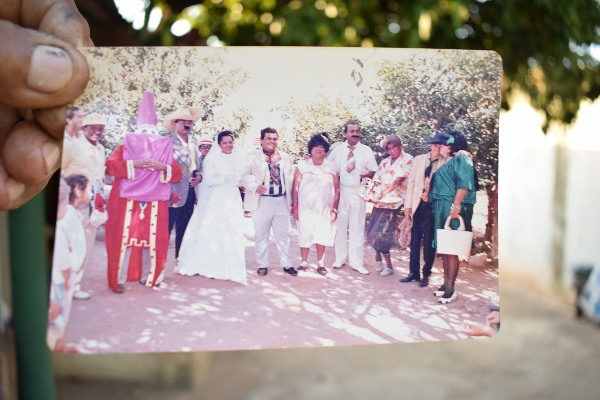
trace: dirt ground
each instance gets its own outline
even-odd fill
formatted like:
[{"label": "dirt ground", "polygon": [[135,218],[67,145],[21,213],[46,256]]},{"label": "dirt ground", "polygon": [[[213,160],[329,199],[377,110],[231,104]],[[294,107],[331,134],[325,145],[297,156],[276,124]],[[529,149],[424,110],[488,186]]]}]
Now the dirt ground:
[{"label": "dirt ground", "polygon": [[[449,305],[439,305],[432,293],[442,282],[441,259],[437,258],[429,287],[419,288],[416,282],[399,283],[398,279],[408,274],[408,250],[392,250],[395,274],[382,278],[374,271],[374,252],[366,248],[365,265],[371,274],[361,275],[348,267],[332,270],[325,276],[318,275],[313,268],[294,277],[285,274],[279,266],[274,242],[270,246],[272,266],[266,277],[256,275],[252,222],[248,217],[244,228],[247,239],[246,253],[248,280],[247,286],[232,282],[216,280],[198,276],[188,277],[174,273],[174,249],[172,237],[164,281],[159,288],[147,288],[135,282],[127,282],[125,294],[117,295],[108,289],[106,278],[106,254],[101,233],[96,244],[93,264],[85,273],[82,288],[92,293],[89,300],[74,300],[70,321],[64,339],[81,353],[200,351],[361,345],[406,342],[438,341],[467,338],[464,322],[482,322],[490,307],[499,305],[498,270],[493,267],[471,267],[466,263],[462,263],[457,283],[458,299]],[[299,251],[294,230],[291,248],[294,261],[299,264]],[[326,266],[334,260],[333,249],[327,248]],[[313,248],[309,262],[316,262]]]}]

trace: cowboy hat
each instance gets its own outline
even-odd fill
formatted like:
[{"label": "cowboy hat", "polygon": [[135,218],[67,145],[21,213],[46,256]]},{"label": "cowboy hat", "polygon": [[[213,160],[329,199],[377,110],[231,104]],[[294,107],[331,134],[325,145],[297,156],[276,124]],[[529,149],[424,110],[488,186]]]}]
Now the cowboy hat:
[{"label": "cowboy hat", "polygon": [[171,132],[175,132],[175,120],[190,120],[194,123],[199,119],[205,115],[204,110],[199,107],[190,107],[188,108],[179,109],[167,115],[163,121],[163,125],[167,131]]}]

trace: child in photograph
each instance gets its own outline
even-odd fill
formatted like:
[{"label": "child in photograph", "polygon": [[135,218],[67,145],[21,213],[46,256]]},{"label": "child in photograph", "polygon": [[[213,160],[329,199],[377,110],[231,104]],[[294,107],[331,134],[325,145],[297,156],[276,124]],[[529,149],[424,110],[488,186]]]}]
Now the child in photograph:
[{"label": "child in photograph", "polygon": [[57,218],[54,257],[50,292],[49,325],[47,336],[47,341],[50,348],[56,350],[62,349],[62,338],[69,318],[77,274],[82,267],[86,252],[86,238],[83,223],[83,216],[76,210],[80,207],[89,204],[91,193],[88,179],[82,175],[70,175],[61,180]]}]

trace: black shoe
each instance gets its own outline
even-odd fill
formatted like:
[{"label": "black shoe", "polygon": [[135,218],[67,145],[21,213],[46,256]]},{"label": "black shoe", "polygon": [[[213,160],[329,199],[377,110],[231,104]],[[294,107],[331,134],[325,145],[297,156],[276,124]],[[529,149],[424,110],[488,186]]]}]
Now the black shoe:
[{"label": "black shoe", "polygon": [[420,279],[421,278],[417,275],[413,273],[410,273],[408,276],[399,280],[402,283],[407,283],[413,281],[419,281]]},{"label": "black shoe", "polygon": [[260,276],[263,276],[267,275],[268,271],[268,269],[266,268],[260,268],[257,270],[257,274]]},{"label": "black shoe", "polygon": [[419,287],[427,287],[429,283],[429,277],[425,276],[420,280],[419,285]]},{"label": "black shoe", "polygon": [[297,270],[293,267],[288,267],[290,268],[285,268],[283,269],[284,271],[292,276],[297,276],[298,274]]},{"label": "black shoe", "polygon": [[120,294],[124,293],[125,289],[123,284],[118,284],[116,288],[117,289],[113,289],[113,292],[119,294]]}]

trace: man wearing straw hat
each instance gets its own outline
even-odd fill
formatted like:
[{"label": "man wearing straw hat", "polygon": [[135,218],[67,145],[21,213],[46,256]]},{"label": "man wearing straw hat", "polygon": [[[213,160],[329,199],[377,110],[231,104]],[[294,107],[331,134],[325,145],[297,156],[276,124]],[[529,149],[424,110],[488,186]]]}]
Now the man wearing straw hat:
[{"label": "man wearing straw hat", "polygon": [[200,182],[202,177],[198,170],[198,160],[199,154],[197,142],[190,136],[193,126],[204,114],[204,109],[197,107],[190,107],[177,110],[166,116],[163,124],[166,130],[171,133],[174,157],[182,171],[182,178],[180,182],[171,185],[171,194],[169,204],[169,233],[175,226],[175,256],[178,257],[184,233],[193,212],[196,201],[196,192],[195,188]]},{"label": "man wearing straw hat", "polygon": [[106,156],[104,147],[100,142],[104,134],[106,123],[105,117],[98,113],[92,113],[85,116],[82,122],[84,136],[79,140],[66,140],[64,143],[62,169],[62,175],[80,174],[87,177],[91,185],[93,198],[90,205],[83,206],[80,210],[83,216],[87,248],[86,257],[77,277],[73,297],[77,299],[86,299],[91,296],[88,292],[81,290],[81,282],[84,272],[92,257],[98,226],[91,221],[90,217],[95,208],[100,211],[104,211],[104,200],[103,196],[105,165]]}]

